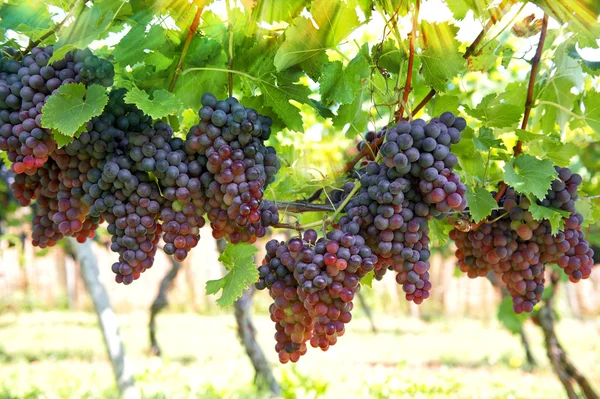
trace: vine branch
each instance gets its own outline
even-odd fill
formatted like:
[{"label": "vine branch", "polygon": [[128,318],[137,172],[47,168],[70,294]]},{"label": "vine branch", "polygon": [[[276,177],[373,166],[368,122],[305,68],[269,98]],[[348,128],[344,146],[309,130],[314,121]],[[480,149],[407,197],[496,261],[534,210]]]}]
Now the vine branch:
[{"label": "vine branch", "polygon": [[[228,31],[229,35],[228,48],[228,69],[231,71],[233,68],[233,40],[234,36],[233,31],[233,27],[231,19],[231,11],[230,0],[226,0],[226,4],[228,23]],[[229,71],[228,76],[228,89],[229,97],[233,97],[233,73]]]},{"label": "vine branch", "polygon": [[[529,78],[528,88],[523,119],[521,125],[521,129],[525,130],[527,126],[533,104],[533,99],[535,83],[543,50],[543,49],[547,34],[548,15],[544,14],[540,33],[540,37],[536,52],[531,61],[531,70]],[[507,188],[507,184],[503,182],[495,197],[496,203],[500,200],[504,194]],[[522,141],[518,140],[513,150],[514,156],[516,157],[522,153]]]},{"label": "vine branch", "polygon": [[413,87],[411,87],[413,70],[415,49],[415,39],[418,29],[418,18],[420,7],[420,0],[416,0],[415,9],[413,13],[412,24],[412,30],[410,34],[409,41],[409,53],[407,73],[406,82],[403,92],[403,96],[398,110],[395,117],[396,122],[398,122],[402,119],[404,112],[405,108],[407,108],[407,104],[409,95]]},{"label": "vine branch", "polygon": [[[492,13],[487,23],[476,38],[474,40],[471,45],[467,47],[463,56],[465,60],[476,54],[476,50],[479,45],[487,33],[507,11],[507,6],[513,2],[513,0],[503,0]],[[434,96],[438,92],[432,87],[425,97],[412,111],[412,115],[414,115],[422,109]]]},{"label": "vine branch", "polygon": [[205,6],[199,6],[197,10],[193,20],[188,30],[188,33],[178,62],[173,76],[170,83],[168,91],[171,92],[173,91],[179,76],[182,70],[182,66],[188,50],[192,39],[198,27],[203,10]]}]

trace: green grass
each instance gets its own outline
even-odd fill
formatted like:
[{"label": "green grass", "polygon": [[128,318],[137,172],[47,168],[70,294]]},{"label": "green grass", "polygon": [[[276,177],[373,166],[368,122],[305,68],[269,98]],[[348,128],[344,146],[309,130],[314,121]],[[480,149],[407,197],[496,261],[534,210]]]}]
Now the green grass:
[{"label": "green grass", "polygon": [[[393,317],[377,314],[375,319],[381,332],[375,335],[370,332],[367,321],[358,316],[351,324],[345,336],[328,353],[313,349],[296,365],[278,365],[273,349],[273,325],[265,316],[256,316],[257,334],[283,388],[285,398],[522,398],[558,399],[565,397],[560,384],[549,368],[538,329],[531,325],[527,326],[539,367],[532,372],[527,371],[519,339],[491,322],[456,320],[425,322],[403,317]],[[162,360],[148,355],[147,315],[142,313],[120,315],[121,330],[138,384],[145,398],[263,398],[269,395],[255,387],[252,367],[235,335],[235,323],[231,314],[225,312],[218,316],[202,316],[191,314],[164,314],[159,317],[159,338],[164,354]],[[0,315],[0,398],[117,398],[114,380],[94,314],[69,312],[35,312]],[[559,325],[559,335],[574,361],[596,386],[600,388],[600,345],[597,326],[592,323],[563,319]]]}]

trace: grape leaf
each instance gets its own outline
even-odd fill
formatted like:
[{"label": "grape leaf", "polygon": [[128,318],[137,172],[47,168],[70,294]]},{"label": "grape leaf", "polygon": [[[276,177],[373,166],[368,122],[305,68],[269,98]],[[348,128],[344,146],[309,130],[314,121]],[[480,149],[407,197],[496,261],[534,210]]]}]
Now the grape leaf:
[{"label": "grape leaf", "polygon": [[397,47],[396,43],[393,39],[389,39],[373,47],[371,57],[377,61],[377,66],[384,68],[391,73],[398,74],[406,59],[406,51]]},{"label": "grape leaf", "polygon": [[539,221],[544,219],[549,221],[551,225],[553,235],[556,235],[559,231],[564,229],[564,218],[569,217],[569,212],[557,208],[551,207],[545,207],[537,204],[533,198],[529,198],[531,203],[529,209],[534,219]]},{"label": "grape leaf", "polygon": [[445,0],[445,2],[448,7],[453,14],[455,19],[460,20],[464,19],[468,11],[472,10],[476,19],[483,15],[485,11],[489,9],[490,5],[489,1],[483,0]]},{"label": "grape leaf", "polygon": [[145,50],[156,50],[161,48],[164,44],[166,40],[164,29],[159,25],[153,25],[146,34],[146,24],[133,27],[119,42],[115,47],[113,53],[115,60],[124,66],[129,65],[134,65],[145,57]]},{"label": "grape leaf", "polygon": [[158,72],[165,70],[173,63],[174,59],[170,57],[165,56],[165,55],[158,51],[154,51],[145,57],[144,61],[146,65],[150,65],[155,67],[155,71]]},{"label": "grape leaf", "polygon": [[475,109],[465,106],[465,109],[468,114],[482,121],[485,126],[501,128],[515,126],[520,120],[522,112],[522,108],[513,104],[501,103],[494,98],[496,94],[490,94],[482,99]]},{"label": "grape leaf", "polygon": [[497,40],[494,40],[477,52],[478,55],[473,55],[467,60],[467,64],[470,71],[476,71],[485,72],[491,70],[494,66],[498,57],[495,53],[495,51],[499,44]]},{"label": "grape leaf", "polygon": [[431,115],[442,115],[440,114],[447,111],[455,113],[458,113],[459,100],[457,96],[443,95],[438,94],[430,101],[431,107],[430,111]]},{"label": "grape leaf", "polygon": [[487,152],[492,149],[501,148],[506,148],[502,140],[496,138],[492,129],[485,127],[480,127],[478,134],[473,140],[475,148],[481,151]]},{"label": "grape leaf", "polygon": [[344,68],[340,61],[335,61],[330,63],[324,67],[320,81],[320,89],[321,99],[325,106],[329,106],[335,103],[348,104],[352,103],[355,97],[355,93],[361,88],[364,79],[370,75],[369,64],[363,55],[359,54]]},{"label": "grape leaf", "polygon": [[50,96],[42,108],[42,126],[46,128],[56,129],[62,134],[66,136],[73,137],[83,124],[102,113],[105,106],[108,102],[108,96],[105,88],[99,85],[92,85],[86,89],[85,85],[72,83],[60,86],[57,93]]},{"label": "grape leaf", "polygon": [[587,91],[584,98],[585,112],[585,118],[588,124],[596,133],[600,134],[600,92],[592,91]]},{"label": "grape leaf", "polygon": [[181,102],[171,93],[163,89],[154,91],[151,100],[149,95],[143,90],[133,87],[125,96],[125,103],[134,104],[145,113],[155,119],[159,119],[171,114],[174,114],[181,109]]},{"label": "grape leaf", "polygon": [[332,120],[334,127],[342,131],[348,123],[350,127],[345,135],[349,138],[353,138],[358,134],[361,134],[365,132],[368,126],[369,116],[368,112],[363,110],[363,104],[369,97],[365,86],[355,97],[354,100],[351,104],[345,104],[340,106],[337,111],[337,115]]},{"label": "grape leaf", "polygon": [[600,202],[598,203],[591,200],[580,200],[575,203],[577,211],[583,216],[584,220],[581,227],[586,227],[595,224],[600,218]]},{"label": "grape leaf", "polygon": [[432,87],[441,92],[445,91],[447,81],[458,75],[464,68],[465,61],[459,51],[459,43],[456,39],[457,28],[452,26],[446,22],[438,24],[431,24],[423,21],[422,26],[423,37],[427,37],[427,42],[423,43],[424,51],[418,54],[421,60],[422,66],[422,74],[427,85]]},{"label": "grape leaf", "polygon": [[4,151],[0,151],[0,161],[4,163],[4,165],[8,167],[11,163],[8,158],[8,156],[6,152]]},{"label": "grape leaf", "polygon": [[498,308],[497,317],[500,323],[508,330],[515,334],[520,332],[523,324],[527,318],[526,314],[516,314],[513,309],[512,300],[511,296],[506,296],[500,304]]},{"label": "grape leaf", "polygon": [[3,4],[0,8],[0,28],[14,30],[18,32],[28,32],[32,30],[48,28],[52,23],[51,18],[46,5],[43,1],[38,0],[20,1],[15,4]]},{"label": "grape leaf", "polygon": [[550,141],[551,137],[547,135],[543,134],[539,134],[531,132],[521,129],[516,129],[515,132],[517,136],[518,140],[522,141],[523,143],[527,143],[538,140],[546,141]]},{"label": "grape leaf", "polygon": [[362,287],[363,286],[366,286],[370,288],[372,288],[372,286],[374,278],[374,272],[373,270],[369,272],[361,279],[360,283]]},{"label": "grape leaf", "polygon": [[565,167],[569,165],[571,158],[578,154],[579,150],[577,146],[570,142],[563,143],[558,141],[548,140],[546,141],[541,140],[528,143],[526,152],[531,155],[552,160],[557,166]]},{"label": "grape leaf", "polygon": [[[103,2],[97,2],[91,7],[84,7],[82,11],[73,23],[63,28],[59,34],[59,38],[56,44],[56,50],[67,45],[71,48],[84,48],[105,34],[123,8],[131,7],[127,2],[119,2],[105,1]],[[60,54],[64,57],[64,53],[59,53],[55,52],[49,62],[49,64],[56,60],[61,59]]]},{"label": "grape leaf", "polygon": [[540,160],[532,156],[522,154],[506,163],[504,167],[504,181],[510,186],[514,188],[519,192],[525,194],[532,194],[540,200],[544,198],[552,182],[557,175],[552,162],[548,159]]},{"label": "grape leaf", "polygon": [[270,24],[279,21],[289,21],[299,15],[305,5],[305,0],[288,0],[284,1],[278,0],[262,0],[260,1],[248,1],[248,4],[245,4],[246,8],[252,8],[252,19],[255,21],[264,21]]},{"label": "grape leaf", "polygon": [[438,248],[443,247],[448,241],[448,236],[450,232],[454,227],[448,223],[447,219],[441,220],[435,218],[429,221],[430,235],[431,243],[433,243],[437,249]]},{"label": "grape leaf", "polygon": [[274,62],[278,71],[284,70],[305,60],[318,55],[327,49],[334,47],[357,27],[359,23],[356,12],[341,1],[323,0],[314,0],[311,5],[310,12],[318,27],[317,29],[311,20],[302,16],[295,18],[292,23],[285,31],[285,40],[278,50]]},{"label": "grape leaf", "polygon": [[492,213],[493,209],[497,207],[497,204],[492,194],[482,187],[476,187],[473,189],[469,188],[465,194],[468,204],[470,213],[472,218],[476,223],[488,217]]},{"label": "grape leaf", "polygon": [[219,261],[223,264],[229,273],[220,279],[207,281],[206,286],[206,294],[216,294],[218,291],[223,290],[220,298],[215,301],[221,307],[231,306],[236,299],[240,297],[245,289],[258,280],[258,272],[254,260],[254,256],[259,250],[252,245],[245,243],[240,243],[235,245],[229,244],[219,257]]}]

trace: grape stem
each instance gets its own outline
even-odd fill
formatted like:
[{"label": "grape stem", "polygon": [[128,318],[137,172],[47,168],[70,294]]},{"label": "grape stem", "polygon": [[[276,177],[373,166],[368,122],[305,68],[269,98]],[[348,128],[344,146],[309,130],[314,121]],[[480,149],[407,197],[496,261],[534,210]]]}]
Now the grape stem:
[{"label": "grape stem", "polygon": [[409,41],[409,53],[407,73],[406,82],[403,92],[403,96],[401,101],[400,106],[396,113],[395,119],[396,123],[402,119],[408,100],[409,95],[412,89],[411,86],[413,70],[415,49],[415,38],[417,34],[418,28],[418,16],[420,8],[420,0],[416,0],[415,7],[412,18],[412,30],[410,34]]},{"label": "grape stem", "polygon": [[[325,217],[321,220],[314,222],[302,225],[298,223],[293,224],[283,223],[274,224],[272,227],[291,229],[300,231],[308,229],[308,228],[324,226],[331,224],[348,203],[359,190],[361,187],[361,183],[357,180],[352,190],[338,207],[334,210],[333,214]],[[314,209],[322,205],[302,203],[302,207],[314,208],[310,211],[320,210],[325,211],[324,207],[320,209]],[[289,207],[293,205],[295,206],[300,203],[287,203]],[[332,208],[326,205],[329,209]],[[278,203],[275,204],[279,207]]]},{"label": "grape stem", "polygon": [[64,18],[59,22],[51,29],[36,40],[29,43],[26,49],[21,52],[19,59],[23,57],[45,40],[51,36],[57,33],[71,16],[73,11],[80,2],[81,1],[77,0]]},{"label": "grape stem", "polygon": [[[226,0],[226,6],[228,22],[229,41],[228,46],[228,69],[231,71],[233,68],[233,42],[234,36],[233,31],[233,27],[231,19],[231,9],[230,0]],[[233,97],[233,73],[229,72],[228,75],[228,83],[229,97]]]},{"label": "grape stem", "polygon": [[188,32],[181,54],[172,78],[170,83],[168,91],[173,92],[175,86],[179,76],[181,74],[182,68],[183,63],[188,50],[192,39],[194,35],[197,30],[204,7],[203,5],[198,7],[196,13],[192,22],[189,27]]},{"label": "grape stem", "polygon": [[[523,119],[522,121],[521,128],[523,131],[527,127],[533,103],[534,88],[536,79],[547,33],[548,15],[544,13],[538,46],[535,54],[531,61],[531,70],[529,78],[528,88]],[[495,197],[496,203],[500,200],[504,194],[508,186],[505,182],[503,182]],[[522,141],[518,140],[513,150],[514,156],[516,157],[522,153]]]},{"label": "grape stem", "polygon": [[[464,59],[468,59],[473,55],[479,55],[475,51],[487,33],[502,16],[508,11],[507,6],[513,2],[510,0],[503,0],[494,11],[491,15],[489,20],[486,25],[472,43],[466,50],[463,56]],[[412,115],[416,115],[434,96],[437,92],[436,89],[432,88],[425,97],[412,111]]]}]

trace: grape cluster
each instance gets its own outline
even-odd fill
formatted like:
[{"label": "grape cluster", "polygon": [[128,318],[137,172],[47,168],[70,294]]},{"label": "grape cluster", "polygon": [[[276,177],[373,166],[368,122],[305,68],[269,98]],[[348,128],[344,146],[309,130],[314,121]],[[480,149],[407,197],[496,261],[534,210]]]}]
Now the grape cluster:
[{"label": "grape cluster", "polygon": [[112,64],[95,56],[87,49],[67,53],[63,59],[48,64],[53,52],[53,46],[42,48],[36,47],[19,62],[13,59],[17,54],[15,50],[8,48],[4,52],[9,58],[1,60],[2,68],[0,72],[0,150],[6,150],[14,173],[33,175],[47,160],[56,149],[56,144],[53,140],[50,131],[42,127],[41,122],[42,108],[48,96],[52,95],[60,86],[71,83],[98,84],[108,87],[113,84],[114,70]]},{"label": "grape cluster", "polygon": [[472,278],[484,276],[491,271],[499,275],[512,297],[515,313],[531,312],[542,297],[545,282],[544,273],[546,264],[555,263],[562,268],[572,282],[577,282],[590,276],[593,263],[593,252],[580,229],[584,218],[575,211],[574,202],[577,198],[577,190],[582,178],[568,169],[556,167],[558,178],[554,180],[544,199],[538,202],[539,205],[556,207],[567,211],[571,214],[564,218],[564,229],[553,235],[549,220],[535,220],[529,209],[531,204],[528,198],[519,196],[513,188],[508,188],[499,202],[503,209],[494,211],[490,217],[493,223],[484,223],[473,230],[466,232],[455,229],[450,234],[457,247],[456,254],[460,270]]},{"label": "grape cluster", "polygon": [[374,269],[377,259],[361,236],[335,229],[319,239],[314,229],[305,231],[302,238],[292,238],[287,243],[271,240],[266,244],[267,255],[259,269],[259,281],[255,284],[258,289],[268,288],[274,302],[270,307],[271,318],[276,324],[276,350],[282,363],[298,361],[299,357],[307,352],[306,342],[325,351],[337,341],[345,332],[344,325],[351,320],[354,296],[360,289],[360,280],[368,273]]},{"label": "grape cluster", "polygon": [[75,83],[111,85],[114,74],[111,64],[94,56],[89,50],[80,50],[67,54],[64,59],[48,64],[53,52],[52,47],[36,48],[20,62],[11,59],[17,54],[8,50],[9,59],[0,59],[0,149],[8,150],[15,178],[11,188],[21,206],[29,206],[34,199],[33,244],[42,247],[52,246],[65,236],[75,237],[80,243],[93,236],[99,224],[106,221],[112,238],[111,249],[120,255],[112,267],[117,282],[128,284],[139,278],[142,272],[151,267],[161,238],[164,242],[164,251],[181,262],[198,243],[207,212],[216,237],[226,236],[233,242],[251,242],[266,233],[266,227],[278,221],[277,208],[270,202],[263,203],[264,187],[273,181],[280,165],[274,149],[263,144],[271,134],[271,120],[243,107],[234,97],[222,102],[210,94],[204,95],[200,123],[191,130],[186,141],[174,136],[172,128],[163,122],[155,121],[136,107],[124,102],[125,90],[112,90],[104,112],[87,123],[83,132],[64,148],[57,148],[50,131],[40,126],[42,105],[63,84]]},{"label": "grape cluster", "polygon": [[281,165],[274,148],[265,146],[263,142],[271,136],[271,119],[258,114],[254,109],[244,107],[235,98],[231,97],[224,101],[218,101],[213,94],[204,94],[201,99],[203,107],[199,111],[200,123],[191,128],[184,145],[186,153],[196,157],[197,162],[205,169],[199,178],[206,197],[203,206],[211,224],[214,238],[227,237],[231,243],[246,242],[254,243],[257,237],[263,237],[268,226],[278,222],[278,211],[272,204],[261,206],[264,190],[273,180]]},{"label": "grape cluster", "polygon": [[[429,234],[428,220],[434,217],[443,217],[447,212],[464,210],[467,204],[465,196],[466,188],[458,175],[452,171],[457,162],[456,156],[450,152],[451,146],[461,139],[461,132],[466,126],[465,120],[447,112],[427,123],[419,118],[411,122],[402,121],[395,126],[370,135],[366,139],[385,136],[387,141],[380,147],[381,162],[372,161],[359,171],[361,188],[345,207],[346,215],[340,219],[341,229],[345,232],[361,235],[379,259],[375,267],[375,277],[381,279],[387,270],[395,270],[397,282],[402,285],[407,299],[418,304],[429,297],[431,286],[429,279]],[[346,183],[340,201],[353,191],[354,183]]]}]

